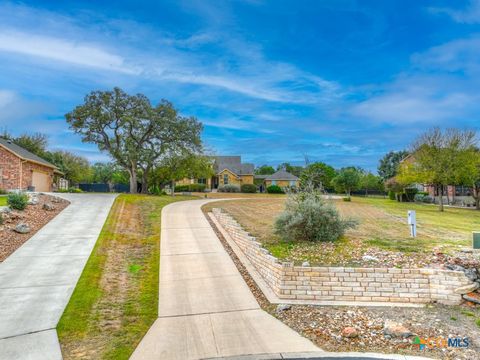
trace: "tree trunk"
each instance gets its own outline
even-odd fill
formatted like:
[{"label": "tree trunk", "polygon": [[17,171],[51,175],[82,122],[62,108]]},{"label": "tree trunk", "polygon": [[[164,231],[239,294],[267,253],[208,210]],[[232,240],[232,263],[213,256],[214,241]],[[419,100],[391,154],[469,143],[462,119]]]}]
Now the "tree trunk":
[{"label": "tree trunk", "polygon": [[444,211],[443,200],[443,189],[444,189],[443,185],[441,185],[439,186],[440,192],[439,207],[439,211],[442,212]]},{"label": "tree trunk", "polygon": [[474,196],[476,210],[480,210],[480,186],[478,186],[474,185],[473,190],[473,198]]},{"label": "tree trunk", "polygon": [[138,185],[137,184],[137,178],[136,169],[132,164],[132,168],[128,169],[128,170],[130,177],[130,193],[132,194],[136,194]]},{"label": "tree trunk", "polygon": [[171,183],[171,196],[176,196],[174,195],[175,193],[175,180],[172,180]]},{"label": "tree trunk", "polygon": [[143,170],[142,179],[142,194],[147,194],[148,192],[148,178],[149,168],[147,168]]}]

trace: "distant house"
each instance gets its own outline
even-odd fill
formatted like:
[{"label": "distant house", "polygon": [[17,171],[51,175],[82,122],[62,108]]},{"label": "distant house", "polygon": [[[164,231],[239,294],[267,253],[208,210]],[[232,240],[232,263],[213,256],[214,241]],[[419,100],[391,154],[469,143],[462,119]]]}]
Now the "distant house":
[{"label": "distant house", "polygon": [[280,170],[272,174],[266,176],[264,180],[265,188],[272,185],[276,185],[282,188],[291,187],[297,187],[299,184],[299,178],[296,176],[284,170]]},{"label": "distant house", "polygon": [[242,163],[241,156],[215,156],[213,159],[213,169],[215,175],[210,178],[197,179],[195,178],[185,178],[176,182],[176,185],[185,185],[197,183],[205,184],[208,189],[216,189],[220,186],[231,184],[239,186],[246,184],[254,184],[254,165],[250,163]]},{"label": "distant house", "polygon": [[28,190],[44,192],[48,192],[54,190],[54,178],[61,173],[56,166],[8,140],[0,137],[0,188],[6,190]]}]

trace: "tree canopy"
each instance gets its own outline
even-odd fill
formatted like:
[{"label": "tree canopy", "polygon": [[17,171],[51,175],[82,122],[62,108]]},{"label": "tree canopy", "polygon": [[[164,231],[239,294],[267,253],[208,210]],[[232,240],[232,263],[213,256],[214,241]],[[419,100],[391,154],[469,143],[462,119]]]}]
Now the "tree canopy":
[{"label": "tree canopy", "polygon": [[275,173],[275,169],[271,166],[267,165],[263,165],[258,167],[255,169],[255,174],[258,175],[270,175],[274,173]]},{"label": "tree canopy", "polygon": [[332,180],[336,175],[336,172],[334,168],[322,162],[315,162],[307,166],[301,174],[300,178],[300,182],[302,187],[306,186],[308,182],[316,189],[326,189],[328,190],[333,189]]},{"label": "tree canopy", "polygon": [[201,151],[201,137],[202,125],[193,117],[186,118],[179,115],[177,111],[170,102],[163,100],[156,106],[152,106],[148,98],[142,94],[130,95],[119,88],[115,88],[111,91],[93,91],[85,97],[84,102],[66,115],[67,122],[74,131],[82,136],[83,141],[97,144],[100,150],[108,152],[113,159],[129,173],[130,179],[130,193],[137,193],[137,171],[141,170],[142,176],[142,191],[147,192],[147,181],[149,172],[162,158],[172,153]]},{"label": "tree canopy", "polygon": [[400,151],[391,151],[385,155],[380,159],[378,167],[378,173],[380,177],[384,180],[386,180],[395,176],[396,176],[398,167],[401,161],[408,156],[409,152],[404,150]]}]

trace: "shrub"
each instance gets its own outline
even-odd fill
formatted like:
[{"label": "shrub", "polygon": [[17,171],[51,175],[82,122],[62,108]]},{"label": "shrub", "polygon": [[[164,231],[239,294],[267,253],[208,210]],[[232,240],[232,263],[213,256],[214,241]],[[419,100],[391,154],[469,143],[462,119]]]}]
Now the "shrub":
[{"label": "shrub", "polygon": [[427,203],[433,203],[434,199],[430,196],[429,195],[425,195],[422,200],[422,202]]},{"label": "shrub", "polygon": [[0,195],[4,195],[8,193],[7,192],[5,189],[0,188]]},{"label": "shrub", "polygon": [[321,193],[311,189],[307,189],[294,193],[289,193],[286,205],[286,210],[278,216],[275,222],[275,233],[287,241],[333,241],[342,236],[347,229],[356,226],[357,222],[351,219],[342,219],[333,204],[322,199]]},{"label": "shrub", "polygon": [[415,193],[414,200],[416,202],[423,202],[425,195],[421,193],[417,193],[416,195]]},{"label": "shrub", "polygon": [[13,209],[18,210],[24,210],[28,204],[29,198],[25,193],[10,193],[8,196],[7,201],[8,205]]},{"label": "shrub", "polygon": [[245,184],[241,185],[241,192],[244,193],[256,193],[257,189],[257,187],[253,184]]},{"label": "shrub", "polygon": [[414,201],[414,196],[418,193],[418,189],[414,188],[406,188],[404,191],[407,201]]},{"label": "shrub", "polygon": [[70,187],[68,190],[69,193],[82,193],[83,191],[81,189],[73,187]]},{"label": "shrub", "polygon": [[349,197],[344,197],[343,200],[345,202],[351,202],[351,198]]},{"label": "shrub", "polygon": [[240,192],[240,187],[237,185],[232,184],[229,184],[225,185],[219,186],[218,190],[219,192],[236,193]]},{"label": "shrub", "polygon": [[389,192],[388,190],[388,196],[390,200],[396,200],[396,195],[394,191],[390,190]]},{"label": "shrub", "polygon": [[276,185],[271,185],[266,188],[267,193],[278,194],[283,194],[284,192],[282,188],[280,186]]},{"label": "shrub", "polygon": [[205,190],[206,186],[205,184],[201,184],[196,183],[192,184],[182,185],[175,186],[175,191],[178,192],[202,192]]}]

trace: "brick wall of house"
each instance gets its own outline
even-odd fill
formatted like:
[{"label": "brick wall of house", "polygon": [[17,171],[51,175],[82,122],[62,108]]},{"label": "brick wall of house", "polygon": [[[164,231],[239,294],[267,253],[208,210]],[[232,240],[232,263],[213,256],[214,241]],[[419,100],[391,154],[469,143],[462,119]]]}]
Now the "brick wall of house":
[{"label": "brick wall of house", "polygon": [[49,175],[51,179],[51,184],[53,184],[54,173],[53,169],[42,165],[27,161],[22,160],[11,152],[0,146],[0,188],[7,190],[26,189],[32,185],[32,175],[33,171],[41,172]]},{"label": "brick wall of house", "polygon": [[20,184],[20,158],[8,151],[2,147],[0,147],[0,188],[7,190],[18,189]]},{"label": "brick wall of house", "polygon": [[433,269],[362,268],[338,267],[310,267],[296,266],[292,263],[282,263],[265,249],[236,222],[231,216],[220,209],[214,208],[213,214],[278,297],[287,300],[307,300],[312,303],[324,301],[388,302],[413,303],[421,303],[438,302],[444,304],[453,305],[461,303],[461,295],[454,293],[456,289],[472,283],[463,272]]},{"label": "brick wall of house", "polygon": [[44,173],[50,176],[50,187],[49,191],[52,191],[52,186],[54,179],[54,171],[52,168],[31,162],[26,162],[22,164],[23,171],[22,182],[22,189],[26,189],[30,186],[32,186],[32,175],[33,171]]}]

